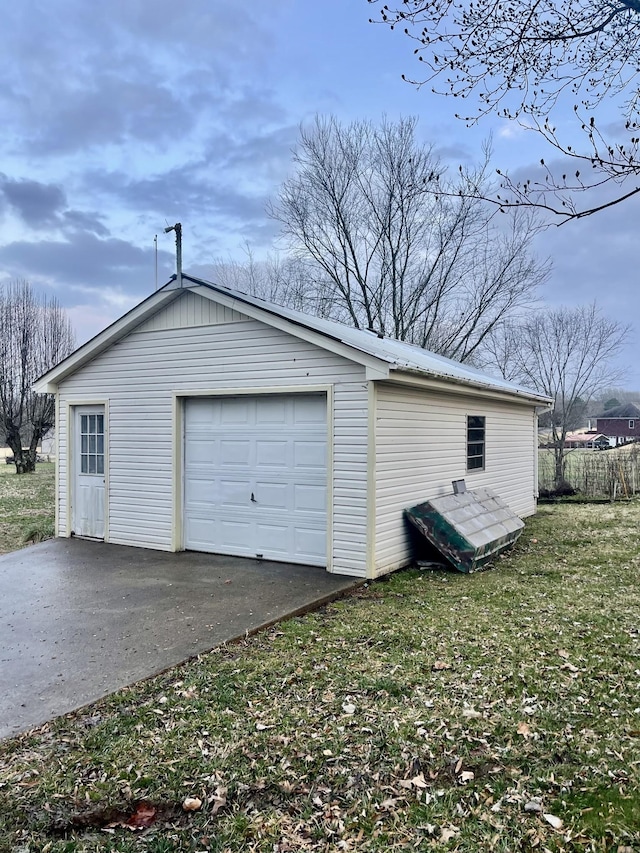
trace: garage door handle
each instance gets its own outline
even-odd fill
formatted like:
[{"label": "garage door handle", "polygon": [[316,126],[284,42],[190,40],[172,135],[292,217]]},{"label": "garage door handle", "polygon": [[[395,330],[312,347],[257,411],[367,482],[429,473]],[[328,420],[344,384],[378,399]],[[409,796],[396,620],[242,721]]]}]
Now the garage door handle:
[{"label": "garage door handle", "polygon": [[257,502],[253,492],[251,494],[251,501],[253,502]]}]

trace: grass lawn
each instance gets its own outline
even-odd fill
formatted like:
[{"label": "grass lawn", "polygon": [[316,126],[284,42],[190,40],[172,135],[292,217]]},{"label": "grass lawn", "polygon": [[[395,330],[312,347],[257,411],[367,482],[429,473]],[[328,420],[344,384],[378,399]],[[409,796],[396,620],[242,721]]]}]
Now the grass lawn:
[{"label": "grass lawn", "polygon": [[[402,571],[314,614],[291,620],[239,644],[226,647],[19,738],[0,743],[0,851],[82,851],[270,851],[450,850],[467,851],[640,851],[640,502],[613,505],[544,507],[527,526],[516,549],[489,571],[473,575]],[[199,810],[183,811],[185,796],[201,802]]]},{"label": "grass lawn", "polygon": [[54,497],[55,465],[51,463],[38,463],[34,474],[16,475],[15,465],[0,465],[0,554],[23,547],[31,541],[39,541],[54,535]]}]

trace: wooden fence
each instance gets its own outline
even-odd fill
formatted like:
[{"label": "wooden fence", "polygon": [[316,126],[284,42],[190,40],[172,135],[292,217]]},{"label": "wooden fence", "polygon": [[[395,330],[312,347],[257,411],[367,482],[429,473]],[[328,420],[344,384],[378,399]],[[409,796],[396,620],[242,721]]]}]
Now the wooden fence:
[{"label": "wooden fence", "polygon": [[[604,451],[582,450],[571,450],[567,452],[565,475],[567,482],[582,495],[588,497],[616,499],[629,497],[640,492],[640,444],[635,443],[622,447]],[[554,487],[554,459],[552,450],[539,450],[539,489],[552,491]]]}]

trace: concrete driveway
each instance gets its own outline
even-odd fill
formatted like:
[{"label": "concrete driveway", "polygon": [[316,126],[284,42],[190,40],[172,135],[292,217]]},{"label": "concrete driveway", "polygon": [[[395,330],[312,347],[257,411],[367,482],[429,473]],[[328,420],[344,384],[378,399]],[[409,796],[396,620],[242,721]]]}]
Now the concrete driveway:
[{"label": "concrete driveway", "polygon": [[75,539],[59,539],[46,542],[0,557],[0,738],[27,730],[219,645],[295,613],[317,607],[357,585],[354,579],[328,574],[325,570],[295,565],[187,552],[173,554]]}]

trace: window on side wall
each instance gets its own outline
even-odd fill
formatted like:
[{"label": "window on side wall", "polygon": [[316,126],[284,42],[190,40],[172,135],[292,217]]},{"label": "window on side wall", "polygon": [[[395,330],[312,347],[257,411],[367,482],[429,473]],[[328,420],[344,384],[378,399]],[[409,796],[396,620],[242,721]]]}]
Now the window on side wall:
[{"label": "window on side wall", "polygon": [[631,430],[635,429],[635,420],[631,419],[629,421],[629,429]]},{"label": "window on side wall", "polygon": [[467,416],[467,471],[483,470],[485,467],[485,416]]}]

